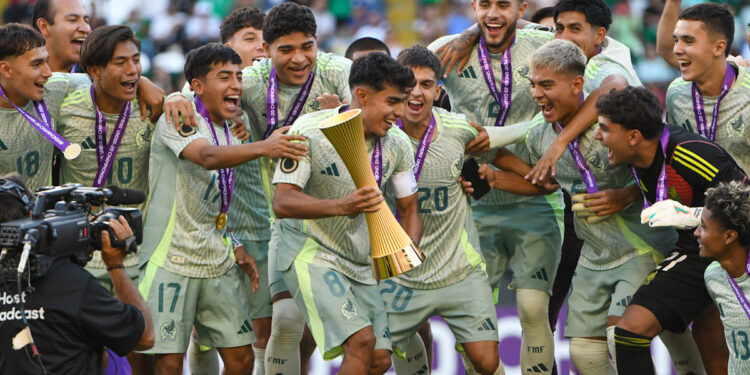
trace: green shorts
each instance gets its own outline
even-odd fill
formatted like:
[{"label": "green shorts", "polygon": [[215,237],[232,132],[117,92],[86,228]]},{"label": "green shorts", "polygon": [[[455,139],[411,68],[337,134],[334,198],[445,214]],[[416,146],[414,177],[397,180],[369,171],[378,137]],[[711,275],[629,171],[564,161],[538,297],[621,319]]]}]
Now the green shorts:
[{"label": "green shorts", "polygon": [[[107,270],[102,268],[90,268],[86,267],[85,269],[91,273],[110,294],[115,295],[112,281],[109,275]],[[138,285],[139,277],[139,268],[136,264],[135,266],[127,267],[126,266],[125,270],[129,278],[133,281],[134,285]]]},{"label": "green shorts", "polygon": [[406,355],[405,351],[410,337],[419,330],[422,324],[432,316],[439,316],[445,320],[455,337],[457,344],[484,341],[499,341],[497,327],[497,319],[495,307],[492,301],[492,291],[489,286],[486,272],[479,266],[464,279],[452,285],[436,289],[413,289],[397,284],[394,279],[381,280],[378,286],[388,314],[388,322],[394,349],[400,355]]},{"label": "green shorts", "polygon": [[508,288],[540,290],[551,294],[554,281],[560,260],[563,230],[563,207],[562,194],[553,194],[546,197],[539,197],[516,204],[497,206],[485,206],[475,205],[473,209],[475,221],[480,238],[481,249],[486,263],[490,285],[494,288],[499,288],[499,283],[509,265],[513,275],[512,281]]},{"label": "green shorts", "polygon": [[288,286],[296,304],[303,313],[307,324],[311,331],[324,360],[331,360],[343,354],[342,344],[353,334],[371,325],[376,338],[375,350],[391,350],[390,333],[388,329],[388,318],[377,285],[363,284],[349,278],[334,268],[312,262],[315,254],[315,249],[311,251],[300,251],[290,268],[282,272],[284,283]]},{"label": "green shorts", "polygon": [[259,288],[254,294],[251,288],[252,284],[248,276],[243,271],[242,274],[245,279],[245,284],[248,288],[248,297],[251,315],[253,319],[272,317],[272,311],[271,298],[268,279],[268,241],[241,240],[249,255],[254,258],[259,274]]},{"label": "green shorts", "polygon": [[605,337],[607,316],[621,317],[636,291],[640,287],[647,276],[655,267],[654,257],[650,252],[630,259],[621,265],[612,269],[595,271],[578,265],[573,277],[569,294],[567,321],[565,327],[565,337]]},{"label": "green shorts", "polygon": [[279,241],[279,237],[274,235],[274,233],[278,224],[271,226],[271,239],[268,245],[268,281],[270,292],[270,296],[272,297],[278,294],[289,291],[284,282],[281,275],[281,271],[278,270],[276,264],[276,251]]},{"label": "green shorts", "polygon": [[255,341],[255,336],[250,323],[251,318],[247,295],[238,291],[249,290],[238,266],[233,267],[223,275],[213,278],[192,278],[173,273],[157,266],[149,262],[142,270],[139,289],[145,300],[153,320],[155,341],[154,347],[144,353],[152,354],[185,353],[188,345],[193,326],[195,327],[201,345],[219,348],[228,348],[249,345]]}]

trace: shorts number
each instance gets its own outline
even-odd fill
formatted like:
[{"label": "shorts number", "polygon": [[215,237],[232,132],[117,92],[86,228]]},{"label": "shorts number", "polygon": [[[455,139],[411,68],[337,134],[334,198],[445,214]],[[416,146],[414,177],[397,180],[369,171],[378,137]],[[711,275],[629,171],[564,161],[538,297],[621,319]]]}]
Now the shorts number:
[{"label": "shorts number", "polygon": [[327,271],[323,276],[324,280],[328,286],[330,291],[332,295],[336,297],[340,297],[344,295],[346,290],[344,286],[341,282],[337,274],[332,271]]},{"label": "shorts number", "polygon": [[39,159],[40,157],[38,151],[31,151],[23,157],[17,157],[17,169],[19,174],[30,177],[34,176],[38,172],[39,168]]},{"label": "shorts number", "polygon": [[404,311],[408,304],[413,294],[414,293],[412,289],[403,286],[397,285],[394,281],[390,280],[384,280],[383,283],[388,286],[380,290],[380,295],[396,292],[391,303],[391,308],[395,311],[399,312]]},{"label": "shorts number", "polygon": [[[679,253],[677,252],[672,252],[669,257],[665,258],[660,265],[656,267],[656,270],[663,271],[665,272],[670,270],[680,262],[684,261],[688,255],[684,254],[678,257]],[[665,266],[663,266],[666,262],[672,260]]]},{"label": "shorts number", "polygon": [[[747,333],[743,331],[732,330],[732,339],[735,358],[738,358],[742,360],[746,360],[750,359],[750,341]],[[740,354],[740,350],[738,350],[738,340],[740,345],[742,348],[743,354]]]},{"label": "shorts number", "polygon": [[[173,313],[175,311],[176,305],[180,292],[181,288],[179,284],[175,283],[168,283],[166,286],[169,288],[175,289],[174,290],[172,301],[170,306],[169,313]],[[165,287],[164,283],[160,283],[158,291],[159,292],[158,299],[158,312],[164,312],[163,306],[164,298],[164,287]]]},{"label": "shorts number", "polygon": [[[117,160],[117,176],[119,184],[125,184],[129,183],[132,179],[132,166],[133,162],[132,158],[128,157],[124,157]],[[107,183],[109,184],[114,183],[112,182],[113,174],[111,170],[107,178]]]},{"label": "shorts number", "polygon": [[440,212],[444,211],[448,205],[448,187],[438,187],[433,190],[426,188],[419,188],[418,191],[419,196],[418,201],[418,211],[421,215],[433,212],[428,206],[428,203],[431,197],[434,197],[434,205],[435,211]]}]

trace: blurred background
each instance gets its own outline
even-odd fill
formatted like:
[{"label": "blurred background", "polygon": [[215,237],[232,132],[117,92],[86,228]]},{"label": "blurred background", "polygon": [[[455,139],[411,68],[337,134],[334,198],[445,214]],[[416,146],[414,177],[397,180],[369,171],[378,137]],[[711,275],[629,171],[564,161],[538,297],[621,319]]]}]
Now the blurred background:
[{"label": "blurred background", "polygon": [[[201,44],[219,39],[219,26],[223,18],[238,7],[250,6],[267,10],[284,0],[83,0],[90,10],[92,28],[103,24],[127,24],[135,30],[141,40],[145,58],[144,72],[169,92],[181,86],[184,53]],[[319,48],[324,51],[342,54],[352,40],[366,36],[377,38],[386,42],[395,56],[402,49],[416,43],[426,45],[442,35],[459,33],[474,22],[470,0],[295,0],[312,8],[317,20]],[[613,22],[609,35],[629,46],[631,50],[634,66],[642,81],[663,99],[668,83],[679,74],[666,65],[655,53],[656,31],[664,0],[607,0],[613,12]],[[748,25],[750,18],[750,0],[717,1],[728,4],[735,14],[734,54],[740,54],[745,58],[750,58],[750,50],[747,43]],[[28,22],[35,0],[0,0],[3,22]],[[527,0],[528,7],[524,18],[530,18],[537,9],[554,5],[555,0]],[[683,0],[684,7],[704,1],[694,0]]]}]

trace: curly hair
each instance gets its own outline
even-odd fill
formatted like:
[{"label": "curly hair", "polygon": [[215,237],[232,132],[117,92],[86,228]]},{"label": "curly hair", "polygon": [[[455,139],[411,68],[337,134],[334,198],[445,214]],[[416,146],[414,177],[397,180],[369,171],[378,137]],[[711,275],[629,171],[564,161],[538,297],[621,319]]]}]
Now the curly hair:
[{"label": "curly hair", "polygon": [[392,85],[399,89],[399,91],[406,93],[412,89],[416,84],[415,78],[411,69],[399,63],[391,57],[378,53],[372,53],[364,57],[355,60],[352,64],[349,77],[349,85],[353,90],[355,86],[364,85],[372,88],[377,91],[381,91],[385,89],[385,85]]},{"label": "curly hair", "polygon": [[401,51],[396,60],[403,65],[411,68],[420,67],[432,69],[435,73],[435,77],[439,80],[442,72],[440,62],[436,55],[428,49],[419,45],[415,45]]},{"label": "curly hair", "polygon": [[235,10],[228,16],[224,19],[220,27],[220,37],[222,43],[227,43],[234,35],[236,33],[242,29],[249,27],[259,30],[263,30],[263,25],[265,14],[263,11],[257,8],[248,7],[244,7]]},{"label": "curly hair", "polygon": [[641,86],[637,87],[629,86],[621,90],[612,89],[609,93],[601,96],[596,103],[596,108],[599,115],[603,116],[627,129],[640,131],[644,138],[650,140],[654,139],[660,135],[663,129],[661,105],[657,97],[646,88]]},{"label": "curly hair", "polygon": [[559,13],[571,11],[578,12],[584,14],[587,22],[594,26],[603,27],[608,30],[612,22],[612,15],[609,7],[604,0],[562,0],[554,6],[554,14],[553,16],[556,23]]},{"label": "curly hair", "polygon": [[226,46],[216,43],[208,43],[187,53],[184,69],[185,78],[189,84],[195,78],[202,79],[210,72],[214,64],[230,63],[232,64],[241,65],[242,61],[239,55],[232,49]]},{"label": "curly hair", "polygon": [[14,23],[10,23],[0,27],[0,60],[14,56],[19,56],[33,49],[45,46],[45,39],[40,33],[29,26],[24,24]]},{"label": "curly hair", "polygon": [[263,38],[266,43],[270,45],[278,38],[296,32],[300,32],[307,36],[315,36],[317,28],[316,22],[311,10],[292,2],[286,2],[272,8],[268,13],[263,23]]},{"label": "curly hair", "polygon": [[731,12],[726,6],[713,3],[702,3],[687,8],[681,11],[679,15],[679,20],[693,20],[703,22],[706,30],[711,34],[718,34],[721,38],[726,39],[725,56],[728,56],[732,45],[734,33],[734,18]]},{"label": "curly hair", "polygon": [[722,183],[706,191],[705,208],[710,210],[712,218],[718,220],[726,230],[735,230],[738,234],[738,242],[745,247],[750,246],[750,186],[741,183],[736,181]]}]

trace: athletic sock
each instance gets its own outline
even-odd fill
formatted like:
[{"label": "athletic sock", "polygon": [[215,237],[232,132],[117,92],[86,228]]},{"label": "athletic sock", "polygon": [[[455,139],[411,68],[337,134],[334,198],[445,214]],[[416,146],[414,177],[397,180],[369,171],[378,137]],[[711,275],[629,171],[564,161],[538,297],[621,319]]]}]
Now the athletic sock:
[{"label": "athletic sock", "polygon": [[650,338],[616,327],[614,331],[614,337],[616,349],[617,367],[618,374],[656,375],[651,359],[650,346]]},{"label": "athletic sock", "polygon": [[265,375],[265,355],[266,349],[257,348],[253,346],[254,357],[255,355],[252,375]]},{"label": "athletic sock", "polygon": [[609,351],[607,341],[603,340],[590,339],[586,338],[575,337],[570,340],[570,354],[573,362],[581,375],[615,375],[616,371],[611,362],[609,356]]},{"label": "athletic sock", "polygon": [[616,370],[617,366],[616,349],[614,336],[615,326],[608,326],[606,329],[606,335],[608,347],[609,354],[614,367]]},{"label": "athletic sock", "polygon": [[219,373],[219,360],[218,351],[214,348],[209,348],[211,349],[201,351],[201,346],[194,336],[191,333],[190,341],[187,352],[187,360],[189,368],[189,373],[192,375],[214,375]]},{"label": "athletic sock", "polygon": [[420,336],[415,333],[409,340],[405,349],[404,358],[399,357],[395,352],[391,355],[392,364],[397,375],[429,375],[429,368],[428,361],[424,344]]},{"label": "athletic sock", "polygon": [[547,374],[551,372],[554,356],[554,344],[552,332],[548,320],[548,312],[549,296],[546,292],[529,289],[517,289],[517,308],[522,330],[522,340],[520,358],[522,373]]},{"label": "athletic sock", "polygon": [[678,375],[705,375],[706,373],[698,348],[692,336],[690,328],[688,328],[680,334],[665,330],[658,335],[667,348],[673,363],[675,370]]},{"label": "athletic sock", "polygon": [[300,355],[299,344],[303,334],[305,322],[303,316],[294,301],[290,297],[276,301],[273,305],[271,332],[266,349],[265,368],[265,373],[270,374],[298,374],[300,371]]}]

